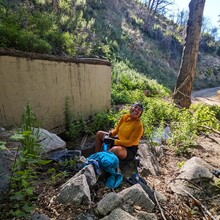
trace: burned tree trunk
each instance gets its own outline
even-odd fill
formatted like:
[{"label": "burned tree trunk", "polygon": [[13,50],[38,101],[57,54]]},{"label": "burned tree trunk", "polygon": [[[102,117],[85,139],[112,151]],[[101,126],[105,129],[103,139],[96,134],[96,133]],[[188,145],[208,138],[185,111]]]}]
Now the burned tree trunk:
[{"label": "burned tree trunk", "polygon": [[182,58],[180,67],[177,81],[173,96],[173,99],[176,104],[181,107],[189,108],[191,104],[191,98],[192,86],[194,79],[195,71],[197,60],[199,41],[201,31],[202,19],[205,2],[205,0],[192,0],[189,4],[189,16],[187,24],[187,29],[184,48],[183,49]]}]

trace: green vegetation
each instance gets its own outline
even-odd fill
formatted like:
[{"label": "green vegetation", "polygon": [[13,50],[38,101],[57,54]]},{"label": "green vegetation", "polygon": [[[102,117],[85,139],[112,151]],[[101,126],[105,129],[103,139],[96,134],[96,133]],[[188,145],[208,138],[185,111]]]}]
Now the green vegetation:
[{"label": "green vegetation", "polygon": [[29,104],[28,104],[22,117],[22,123],[21,130],[17,133],[12,136],[12,140],[21,141],[21,146],[17,148],[16,157],[12,169],[12,173],[10,177],[10,185],[9,190],[6,195],[9,201],[7,205],[4,217],[9,218],[15,217],[20,219],[28,216],[31,210],[35,208],[32,202],[35,198],[34,189],[34,181],[38,179],[38,175],[36,169],[39,165],[44,165],[51,162],[50,161],[42,160],[38,158],[39,149],[38,136],[36,132],[34,132],[34,127],[36,123],[36,117]]},{"label": "green vegetation", "polygon": [[86,121],[81,119],[77,119],[73,114],[72,112],[69,97],[68,99],[67,97],[65,106],[66,124],[66,133],[67,139],[72,140],[74,140],[81,137],[86,134],[90,135],[94,135],[98,130],[107,130],[113,127],[116,121],[114,114],[112,111],[106,111],[100,112],[94,115],[91,120]]},{"label": "green vegetation", "polygon": [[[96,56],[107,59],[115,63],[122,61],[128,65],[130,69],[157,81],[157,82],[173,90],[176,81],[176,77],[180,62],[184,39],[184,24],[177,24],[163,16],[158,15],[153,18],[152,22],[147,22],[147,18],[142,15],[147,13],[146,6],[137,1],[131,3],[126,5],[121,1],[117,7],[114,2],[110,6],[108,1],[99,1],[93,0],[88,2],[84,1],[78,1],[64,0],[55,2],[50,0],[33,1],[33,0],[26,1],[16,0],[9,1],[5,0],[0,0],[0,47],[17,49],[22,51],[49,54],[71,56],[82,56],[87,57]],[[200,45],[200,52],[207,53],[218,56],[219,52],[219,43],[215,41],[214,35],[207,33],[203,33]],[[204,71],[210,75],[210,69],[199,60],[198,64],[204,67]],[[207,81],[206,86],[215,85],[216,77]],[[125,8],[122,10],[114,9],[114,7]],[[127,92],[123,92],[122,96],[127,96]],[[215,34],[217,30],[213,30],[211,33]],[[194,85],[200,87],[199,82]],[[213,69],[213,73],[218,70]],[[121,97],[118,97],[120,103]]]},{"label": "green vegetation", "polygon": [[219,189],[220,191],[220,178],[216,179],[213,185]]},{"label": "green vegetation", "polygon": [[144,92],[144,90],[148,90],[149,95],[152,96],[162,97],[163,96],[168,96],[170,92],[168,89],[158,83],[156,82],[158,81],[148,79],[147,77],[140,73],[139,73],[131,68],[123,62],[118,62],[113,64],[112,79],[112,104],[121,104],[132,103],[138,101],[143,101],[145,97]]},{"label": "green vegetation", "polygon": [[0,141],[0,150],[3,150],[7,149],[5,145],[6,143],[7,142]]},{"label": "green vegetation", "polygon": [[83,120],[75,119],[74,120],[74,116],[71,110],[70,99],[68,98],[66,98],[65,106],[65,110],[66,126],[66,134],[67,138],[71,139],[75,139],[79,137],[83,136],[85,128],[85,124]]},{"label": "green vegetation", "polygon": [[[73,2],[68,0],[60,1],[59,2],[56,8],[51,7],[51,1],[32,1],[24,3],[23,1],[13,1],[9,2],[4,0],[0,0],[0,5],[0,47],[9,48],[13,48],[24,51],[51,54],[57,54],[66,53],[70,55],[74,55],[78,54],[85,55],[89,54],[91,46],[90,38],[92,35],[92,27],[94,23],[93,19],[87,21],[84,17],[84,11],[83,13],[84,1]],[[71,11],[75,9],[75,12]]]}]

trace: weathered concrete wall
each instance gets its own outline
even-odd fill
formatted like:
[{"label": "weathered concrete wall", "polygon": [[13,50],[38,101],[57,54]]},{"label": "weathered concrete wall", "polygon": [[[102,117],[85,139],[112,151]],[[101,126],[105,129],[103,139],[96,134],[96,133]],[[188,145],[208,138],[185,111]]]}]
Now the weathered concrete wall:
[{"label": "weathered concrete wall", "polygon": [[65,117],[64,113],[65,109],[65,101],[68,96],[71,102],[73,112],[77,119],[81,117],[85,119],[90,115],[109,108],[110,107],[111,91],[111,67],[108,61],[102,62],[95,62],[92,60],[79,59],[72,62],[65,60],[52,60],[28,58],[19,56],[10,56],[0,54],[0,126],[5,127],[19,125],[24,109],[28,102],[29,102],[33,110],[42,123],[42,127],[52,131],[59,132],[63,131],[65,123]]}]

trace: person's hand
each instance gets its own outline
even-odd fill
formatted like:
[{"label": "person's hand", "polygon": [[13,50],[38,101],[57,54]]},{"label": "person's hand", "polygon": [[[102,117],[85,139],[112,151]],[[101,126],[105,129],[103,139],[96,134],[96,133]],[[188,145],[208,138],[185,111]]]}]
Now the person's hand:
[{"label": "person's hand", "polygon": [[114,139],[110,137],[106,136],[107,137],[104,137],[103,141],[104,143],[109,145],[111,147],[115,146],[114,145]]}]

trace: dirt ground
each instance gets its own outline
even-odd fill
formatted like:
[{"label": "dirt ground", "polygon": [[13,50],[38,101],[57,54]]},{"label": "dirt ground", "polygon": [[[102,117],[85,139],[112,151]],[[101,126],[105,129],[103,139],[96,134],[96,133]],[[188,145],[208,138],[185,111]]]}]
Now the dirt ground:
[{"label": "dirt ground", "polygon": [[[211,165],[220,170],[220,161],[219,157],[220,153],[220,135],[211,134],[213,135],[199,137],[196,147],[191,150],[188,155],[180,156],[176,155],[173,151],[165,147],[164,150],[164,155],[159,161],[160,175],[156,176],[152,175],[147,176],[145,179],[149,185],[166,197],[166,201],[160,203],[162,213],[158,207],[153,211],[158,216],[158,220],[164,220],[161,213],[164,215],[167,220],[213,220],[203,212],[205,211],[201,207],[201,205],[196,203],[193,199],[188,197],[178,196],[172,192],[168,186],[169,183],[176,178],[179,169],[178,164],[187,160],[194,156],[200,157]],[[78,219],[76,217],[81,213],[93,216],[95,215],[94,211],[98,201],[99,201],[108,193],[114,191],[105,187],[101,181],[91,189],[92,197],[92,203],[91,207],[76,207],[73,205],[61,205],[54,199],[57,194],[60,185],[69,179],[61,178],[55,185],[49,184],[46,175],[44,179],[43,175],[41,185],[38,186],[38,191],[40,195],[37,202],[38,207],[37,210],[40,213],[44,213],[54,220]],[[197,198],[206,209],[214,216],[220,216],[220,189],[215,195],[207,193],[203,196],[202,194]],[[125,180],[120,187],[115,190],[116,193],[130,186]],[[212,203],[212,198],[217,198],[217,205]]]},{"label": "dirt ground", "polygon": [[220,87],[214,87],[216,88],[202,89],[204,90],[194,91],[192,94],[192,103],[196,103],[201,102],[205,103],[209,105],[216,105],[220,106]]},{"label": "dirt ground", "polygon": [[[212,135],[200,136],[197,141],[197,144],[188,154],[181,156],[176,155],[171,149],[164,147],[164,155],[159,161],[160,175],[156,176],[150,175],[145,178],[148,184],[166,197],[166,201],[159,202],[160,206],[155,209],[154,212],[157,216],[158,220],[164,220],[163,214],[166,220],[220,220],[220,218],[216,216],[220,216],[220,189],[216,192],[214,194],[210,193],[210,189],[205,189],[207,193],[199,195],[197,198],[201,204],[199,204],[189,197],[178,196],[178,195],[172,192],[168,186],[169,183],[176,178],[179,169],[178,164],[187,160],[194,156],[200,157],[218,170],[220,169],[220,135],[214,134],[210,134]],[[87,216],[95,216],[94,211],[97,205],[97,202],[101,200],[107,193],[114,191],[105,187],[101,181],[91,189],[92,197],[92,203],[91,207],[74,207],[74,205],[62,205],[55,201],[54,199],[57,194],[60,185],[67,180],[61,178],[55,185],[41,184],[38,189],[40,195],[37,202],[38,207],[36,211],[48,215],[51,219],[56,220],[77,219],[78,214],[83,213]],[[116,193],[130,186],[125,180],[120,187],[115,190]],[[211,213],[215,218],[208,216],[202,207],[203,207]],[[46,178],[42,182],[44,181],[49,182]],[[92,220],[100,219],[96,217]],[[201,187],[199,184],[195,187]],[[138,211],[134,209],[134,213]]]}]

